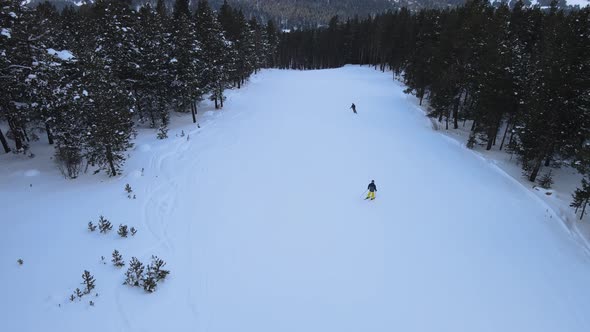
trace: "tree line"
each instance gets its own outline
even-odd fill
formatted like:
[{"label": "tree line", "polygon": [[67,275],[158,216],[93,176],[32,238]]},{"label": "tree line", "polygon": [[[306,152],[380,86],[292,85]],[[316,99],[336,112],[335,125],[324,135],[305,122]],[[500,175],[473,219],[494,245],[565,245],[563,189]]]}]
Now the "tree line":
[{"label": "tree line", "polygon": [[275,55],[278,44],[278,32],[273,23],[260,24],[254,19],[248,20],[241,12],[224,3],[217,13],[213,11],[206,0],[199,0],[195,11],[189,9],[189,0],[176,0],[172,8],[167,8],[164,0],[159,0],[154,8],[149,3],[134,10],[130,0],[100,0],[80,8],[66,7],[60,13],[49,1],[31,9],[19,0],[0,0],[0,122],[8,126],[7,132],[0,131],[0,143],[4,152],[27,153],[30,143],[44,134],[55,147],[55,159],[65,176],[76,178],[81,170],[91,166],[112,176],[119,174],[137,126],[145,126],[158,129],[158,138],[166,138],[171,111],[190,112],[195,123],[198,102],[209,97],[218,109],[223,107],[225,89],[240,88],[251,74],[262,68],[275,65]]},{"label": "tree line", "polygon": [[590,8],[563,11],[554,0],[548,8],[524,6],[523,1],[517,1],[510,6],[505,3],[493,5],[484,0],[470,0],[464,6],[447,9],[431,9],[414,12],[403,9],[364,19],[353,18],[341,23],[335,16],[327,28],[302,30],[280,35],[278,62],[279,68],[302,69],[314,69],[338,67],[348,63],[374,66],[377,70],[389,70],[407,86],[406,92],[416,95],[421,103],[428,100],[429,115],[438,119],[447,129],[451,126],[455,129],[469,121],[470,135],[467,145],[482,144],[486,150],[504,149],[517,156],[525,176],[532,182],[537,181],[543,168],[555,167],[565,163],[574,166],[583,176],[582,186],[575,191],[572,206],[582,209],[582,217],[590,195]]}]

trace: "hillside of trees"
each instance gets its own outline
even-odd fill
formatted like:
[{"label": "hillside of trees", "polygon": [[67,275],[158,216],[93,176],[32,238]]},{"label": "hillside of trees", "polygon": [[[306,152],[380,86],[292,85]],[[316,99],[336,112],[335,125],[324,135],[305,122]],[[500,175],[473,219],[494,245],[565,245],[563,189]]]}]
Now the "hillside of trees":
[{"label": "hillside of trees", "polygon": [[[422,9],[442,9],[462,5],[466,0],[296,0],[210,0],[211,7],[216,10],[220,8],[227,1],[229,5],[242,11],[247,19],[255,18],[262,23],[272,19],[281,28],[287,29],[300,28],[313,28],[327,24],[333,16],[338,16],[343,20],[356,17],[362,18],[392,10],[406,8],[413,12]],[[72,2],[81,2],[81,0],[50,0],[59,10]],[[156,0],[133,0],[132,5],[137,8],[147,3],[156,4]],[[551,0],[538,0],[538,6],[549,6]],[[195,10],[198,1],[190,1],[190,9]],[[566,0],[559,0],[558,7],[567,7]],[[166,0],[165,2],[171,9],[175,0]],[[31,3],[41,3],[46,0],[36,0]],[[532,2],[527,0],[523,3],[527,6]],[[512,7],[516,0],[509,0]],[[95,0],[87,0],[89,4]]]},{"label": "hillside of trees", "polygon": [[67,7],[60,13],[50,2],[31,9],[18,0],[0,0],[0,91],[0,123],[9,128],[7,132],[0,131],[1,151],[28,154],[29,143],[44,135],[49,143],[55,146],[55,160],[65,176],[75,179],[83,168],[103,171],[112,176],[120,172],[137,125],[158,129],[158,138],[166,138],[170,111],[190,112],[195,123],[198,102],[209,97],[218,109],[223,107],[225,89],[240,88],[251,74],[264,67],[273,66],[278,41],[277,30],[272,23],[263,25],[254,20],[246,20],[242,13],[225,5],[215,14],[205,0],[200,1],[194,11],[189,8],[189,0],[177,0],[169,12],[161,0],[153,7],[149,5],[133,10],[129,2],[114,0],[101,0],[92,5],[78,8]]}]

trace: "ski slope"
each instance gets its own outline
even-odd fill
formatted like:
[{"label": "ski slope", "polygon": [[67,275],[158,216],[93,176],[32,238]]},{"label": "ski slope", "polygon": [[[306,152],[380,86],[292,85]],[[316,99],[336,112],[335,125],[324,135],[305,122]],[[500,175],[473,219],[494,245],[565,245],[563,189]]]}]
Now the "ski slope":
[{"label": "ski slope", "polygon": [[[431,129],[412,96],[404,95],[402,86],[386,74],[367,68],[348,66],[341,69],[303,72],[267,70],[253,77],[244,89],[230,92],[225,110],[201,113],[197,129],[185,115],[175,118],[167,140],[156,140],[154,131],[141,130],[122,177],[113,179],[89,174],[67,182],[48,161],[51,152],[41,145],[33,149],[38,157],[17,159],[12,155],[1,156],[0,195],[0,267],[0,329],[4,331],[205,331],[209,332],[446,331],[590,331],[590,258],[541,200],[482,158]],[[172,273],[153,294],[122,285],[124,271],[100,262],[103,255],[109,262],[114,248],[119,250],[127,262],[133,255],[146,262],[152,254],[164,259]],[[67,298],[80,283],[85,268],[95,276],[98,295],[71,303]],[[86,224],[103,213],[116,226],[107,236],[87,231]],[[120,222],[139,229],[136,236],[121,240],[115,233]],[[376,201],[365,201],[363,192],[373,178],[378,188]],[[128,199],[123,187],[129,183],[138,199]],[[349,108],[353,101],[357,106],[357,116]]]}]

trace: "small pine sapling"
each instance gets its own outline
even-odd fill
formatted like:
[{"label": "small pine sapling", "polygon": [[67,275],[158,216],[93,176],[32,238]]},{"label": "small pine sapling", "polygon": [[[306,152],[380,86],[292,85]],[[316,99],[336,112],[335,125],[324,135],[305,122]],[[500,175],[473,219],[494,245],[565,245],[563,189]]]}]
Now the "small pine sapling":
[{"label": "small pine sapling", "polygon": [[88,224],[88,227],[89,231],[94,232],[96,230],[97,226],[92,223],[92,222],[91,220]]},{"label": "small pine sapling", "polygon": [[101,256],[101,262],[106,265],[105,258],[104,256]]},{"label": "small pine sapling", "polygon": [[131,227],[130,230],[132,236],[134,236],[137,232],[137,230],[133,227]]},{"label": "small pine sapling", "polygon": [[75,295],[79,298],[80,298],[84,295],[82,291],[78,288],[76,288],[75,293]]},{"label": "small pine sapling", "polygon": [[129,263],[129,268],[125,274],[126,278],[124,284],[131,286],[140,286],[140,282],[141,282],[143,278],[144,268],[143,263],[140,262],[136,257],[132,257],[131,261]]},{"label": "small pine sapling", "polygon": [[586,212],[586,208],[590,201],[590,182],[583,178],[581,185],[582,188],[577,188],[572,196],[573,201],[570,206],[575,208],[575,214],[581,208],[580,220],[582,220]]},{"label": "small pine sapling", "polygon": [[119,227],[118,232],[117,232],[120,237],[126,238],[128,235],[128,226],[126,225],[122,225],[122,223]]},{"label": "small pine sapling", "polygon": [[476,142],[475,135],[471,134],[469,137],[469,138],[466,145],[468,147],[466,148],[473,149],[474,147]]},{"label": "small pine sapling", "polygon": [[125,265],[122,255],[117,251],[119,250],[114,250],[112,256],[113,257],[112,261],[115,267],[122,267]]},{"label": "small pine sapling", "polygon": [[76,298],[75,295],[71,294],[69,298],[69,299],[72,303],[75,299]]},{"label": "small pine sapling", "polygon": [[185,135],[185,134],[184,130],[181,130],[181,132],[180,137],[184,137]]},{"label": "small pine sapling", "polygon": [[543,188],[546,189],[550,189],[554,182],[552,176],[552,170],[550,170],[550,171],[542,176],[539,181],[539,185]]},{"label": "small pine sapling", "polygon": [[94,302],[91,300],[90,299],[89,304],[90,306],[94,306]]},{"label": "small pine sapling", "polygon": [[152,266],[148,266],[147,268],[147,272],[145,276],[142,280],[143,287],[145,291],[151,293],[155,291],[157,286],[157,282],[155,278],[155,274],[152,268]]},{"label": "small pine sapling", "polygon": [[98,225],[101,234],[102,233],[106,233],[110,230],[112,229],[112,224],[105,218],[101,215],[99,218]]},{"label": "small pine sapling", "polygon": [[23,265],[24,261],[22,259],[18,259],[17,262],[19,265]]},{"label": "small pine sapling", "polygon": [[94,278],[90,273],[89,271],[85,270],[82,276],[83,279],[83,283],[81,284],[85,285],[84,294],[89,294],[95,287],[94,282],[95,284],[95,280]]},{"label": "small pine sapling", "polygon": [[166,278],[166,277],[170,272],[171,271],[162,269],[166,264],[164,261],[156,256],[152,256],[152,260],[151,264],[149,268],[153,273],[154,277],[157,282]]},{"label": "small pine sapling", "polygon": [[127,183],[125,187],[125,191],[129,194],[131,194],[133,191],[130,185]]},{"label": "small pine sapling", "polygon": [[158,132],[157,134],[157,138],[162,140],[168,138],[167,131],[168,133],[168,129],[165,127],[160,127]]}]

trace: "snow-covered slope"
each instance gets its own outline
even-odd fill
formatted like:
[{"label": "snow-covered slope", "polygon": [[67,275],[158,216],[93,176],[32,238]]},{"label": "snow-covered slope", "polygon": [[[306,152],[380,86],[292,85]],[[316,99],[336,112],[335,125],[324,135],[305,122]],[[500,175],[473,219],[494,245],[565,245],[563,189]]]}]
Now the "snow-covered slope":
[{"label": "snow-covered slope", "polygon": [[[188,117],[176,118],[169,140],[155,141],[153,132],[141,131],[123,177],[112,179],[89,175],[67,182],[49,165],[39,166],[49,151],[36,148],[37,158],[14,161],[11,155],[1,157],[0,193],[2,237],[0,241],[0,312],[2,330],[14,331],[406,331],[590,331],[590,258],[536,197],[482,159],[433,131],[412,97],[402,94],[403,87],[386,75],[367,68],[347,67],[340,69],[308,72],[268,70],[254,77],[244,89],[230,94],[225,111],[208,111],[200,117],[200,129],[190,125]],[[119,249],[127,262],[132,255],[145,262],[154,254],[167,261],[171,274],[152,295],[123,285],[124,271],[100,262],[103,255],[108,262],[113,249]],[[139,230],[136,236],[121,240],[114,231],[106,235],[88,232],[85,225],[102,214],[116,226],[126,224]],[[88,295],[71,303],[67,298],[80,283],[84,268],[95,276],[98,296]],[[363,192],[372,178],[378,186],[376,201],[363,201]],[[128,182],[137,198],[129,200],[123,189]],[[357,107],[357,116],[349,108],[353,101]]]}]

